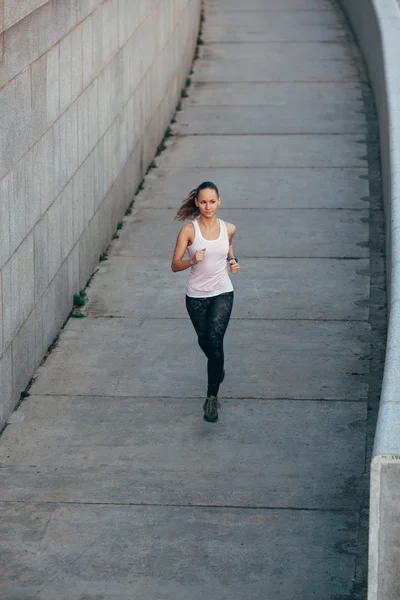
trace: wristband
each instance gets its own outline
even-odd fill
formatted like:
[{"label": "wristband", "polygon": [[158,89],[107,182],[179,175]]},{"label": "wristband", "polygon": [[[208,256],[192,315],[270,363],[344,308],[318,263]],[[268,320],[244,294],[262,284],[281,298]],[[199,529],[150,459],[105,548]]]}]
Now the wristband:
[{"label": "wristband", "polygon": [[238,261],[237,257],[229,257],[231,258],[227,258],[227,262],[230,263],[231,260],[235,260],[237,264],[239,264]]}]

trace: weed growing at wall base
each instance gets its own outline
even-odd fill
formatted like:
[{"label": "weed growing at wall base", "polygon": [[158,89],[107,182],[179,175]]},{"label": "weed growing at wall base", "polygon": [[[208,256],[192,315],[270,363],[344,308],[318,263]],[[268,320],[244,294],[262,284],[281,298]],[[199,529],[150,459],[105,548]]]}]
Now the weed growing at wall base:
[{"label": "weed growing at wall base", "polygon": [[76,307],[81,307],[85,305],[86,301],[86,294],[84,290],[81,290],[77,295],[76,293],[73,297],[74,305]]}]

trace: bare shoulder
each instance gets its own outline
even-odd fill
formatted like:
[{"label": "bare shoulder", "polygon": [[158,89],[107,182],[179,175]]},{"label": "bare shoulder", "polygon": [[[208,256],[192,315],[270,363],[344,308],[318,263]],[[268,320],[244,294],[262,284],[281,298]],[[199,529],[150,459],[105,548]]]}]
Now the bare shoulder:
[{"label": "bare shoulder", "polygon": [[186,223],[188,224],[184,224],[179,232],[186,236],[190,236],[194,231],[194,227],[192,223]]},{"label": "bare shoulder", "polygon": [[236,232],[236,227],[234,224],[227,222],[225,222],[226,228],[227,228],[227,232],[229,237],[232,238]]},{"label": "bare shoulder", "polygon": [[178,239],[179,238],[186,241],[191,241],[193,240],[194,232],[194,227],[192,223],[187,223],[182,226],[178,235]]},{"label": "bare shoulder", "polygon": [[186,233],[191,233],[189,232],[193,231],[193,224],[191,223],[187,223],[182,226],[180,231]]}]

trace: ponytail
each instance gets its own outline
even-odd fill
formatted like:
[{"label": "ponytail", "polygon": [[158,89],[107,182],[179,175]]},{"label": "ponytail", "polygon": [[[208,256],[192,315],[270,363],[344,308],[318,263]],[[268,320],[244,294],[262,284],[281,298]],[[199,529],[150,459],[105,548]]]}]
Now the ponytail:
[{"label": "ponytail", "polygon": [[196,218],[200,213],[199,208],[196,206],[195,201],[198,195],[198,188],[192,190],[182,203],[175,216],[174,220],[180,221],[184,221],[192,218]]},{"label": "ponytail", "polygon": [[190,219],[198,217],[200,215],[200,211],[195,202],[201,190],[206,189],[211,189],[215,191],[218,198],[219,198],[219,192],[217,186],[213,183],[208,181],[202,183],[196,188],[192,190],[182,203],[175,216],[174,220],[180,221],[184,221]]}]

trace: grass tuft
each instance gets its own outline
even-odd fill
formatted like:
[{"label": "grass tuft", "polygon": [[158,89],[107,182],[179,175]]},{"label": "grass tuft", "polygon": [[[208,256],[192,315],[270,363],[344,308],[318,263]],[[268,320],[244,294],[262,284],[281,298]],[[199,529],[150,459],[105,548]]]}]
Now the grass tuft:
[{"label": "grass tuft", "polygon": [[75,307],[81,307],[85,305],[86,301],[86,294],[84,290],[79,290],[81,291],[77,294],[74,294],[73,299],[74,308]]}]

